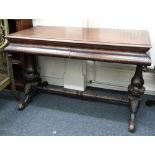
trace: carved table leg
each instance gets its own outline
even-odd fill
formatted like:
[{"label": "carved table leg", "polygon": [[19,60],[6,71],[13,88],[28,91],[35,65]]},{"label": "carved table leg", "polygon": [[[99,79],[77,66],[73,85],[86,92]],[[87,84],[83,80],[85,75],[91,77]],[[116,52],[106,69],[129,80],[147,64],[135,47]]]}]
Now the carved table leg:
[{"label": "carved table leg", "polygon": [[144,66],[140,65],[137,65],[136,71],[131,81],[131,83],[128,87],[129,96],[129,100],[131,105],[131,112],[130,117],[129,126],[128,130],[131,132],[134,132],[135,130],[135,120],[137,111],[139,106],[140,100],[141,95],[143,95],[145,90],[145,88],[143,86],[144,82],[142,72],[142,67]]},{"label": "carved table leg", "polygon": [[37,69],[36,56],[34,56],[29,55],[25,57],[27,58],[26,59],[25,61],[26,69],[24,77],[26,81],[25,91],[25,95],[23,100],[21,101],[19,105],[18,110],[23,110],[29,103],[32,99],[34,95],[36,95],[38,92],[37,87],[40,83],[41,85],[41,81],[39,73],[38,74]]}]

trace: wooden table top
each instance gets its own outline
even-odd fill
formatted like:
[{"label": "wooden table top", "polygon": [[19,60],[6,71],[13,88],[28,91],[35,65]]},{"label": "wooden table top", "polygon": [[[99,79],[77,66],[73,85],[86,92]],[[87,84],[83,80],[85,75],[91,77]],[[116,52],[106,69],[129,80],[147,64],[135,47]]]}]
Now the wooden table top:
[{"label": "wooden table top", "polygon": [[149,35],[148,31],[142,30],[124,30],[114,29],[92,28],[86,28],[64,27],[42,26],[38,26],[27,29],[11,34],[5,37],[9,40],[10,44],[6,49],[6,51],[11,52],[29,54],[41,55],[80,59],[99,61],[114,62],[132,64],[141,64],[150,65],[151,63],[150,59],[146,53],[151,47]]},{"label": "wooden table top", "polygon": [[119,46],[140,47],[151,47],[150,41],[149,34],[147,31],[143,30],[124,30],[114,29],[94,28],[86,28],[68,27],[64,27],[44,26],[37,26],[31,28],[14,33],[8,36],[8,38],[25,39],[33,41],[34,40],[39,40],[61,42],[79,43],[90,44],[106,45]]}]

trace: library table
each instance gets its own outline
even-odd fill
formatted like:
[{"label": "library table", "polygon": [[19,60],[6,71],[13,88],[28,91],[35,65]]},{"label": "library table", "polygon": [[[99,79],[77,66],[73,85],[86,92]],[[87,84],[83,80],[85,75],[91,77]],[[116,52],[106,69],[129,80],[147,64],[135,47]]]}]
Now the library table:
[{"label": "library table", "polygon": [[[150,58],[147,53],[151,47],[149,35],[148,31],[142,30],[109,29],[97,28],[87,28],[65,27],[41,26],[37,26],[31,28],[20,31],[6,36],[10,44],[5,50],[6,52],[24,54],[26,57],[26,61],[25,78],[26,82],[25,89],[25,97],[19,105],[18,109],[22,111],[31,100],[34,95],[39,91],[45,91],[54,93],[65,94],[71,96],[76,96],[89,98],[94,99],[100,99],[105,100],[127,102],[131,108],[130,112],[129,129],[130,133],[135,131],[135,119],[136,115],[140,102],[141,97],[144,93],[145,89],[143,85],[144,83],[142,72],[144,66],[149,66],[151,63]],[[51,56],[72,59],[88,60],[115,63],[125,64],[136,65],[135,73],[128,87],[128,91],[129,95],[128,100],[123,100],[119,98],[113,97],[95,95],[92,93],[69,90],[54,86],[49,86],[47,82],[42,82],[39,74],[37,70],[37,65],[36,56]]]}]

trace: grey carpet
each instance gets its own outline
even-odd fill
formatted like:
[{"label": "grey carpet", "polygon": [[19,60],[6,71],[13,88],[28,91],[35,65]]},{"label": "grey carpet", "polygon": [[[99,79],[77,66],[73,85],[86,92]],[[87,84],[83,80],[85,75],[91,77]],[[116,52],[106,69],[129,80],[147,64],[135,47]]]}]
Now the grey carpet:
[{"label": "grey carpet", "polygon": [[[82,136],[116,135],[128,135],[132,136],[139,135],[155,135],[155,106],[148,107],[144,104],[147,99],[153,97],[145,95],[142,99],[142,103],[139,109],[136,120],[137,128],[136,133],[129,133],[127,127],[128,129],[129,110],[128,106],[125,106],[117,104],[111,104],[103,102],[98,102],[87,100],[83,100],[61,96],[49,94],[44,94],[42,93],[36,96],[28,107],[23,111],[17,111],[17,103],[14,97],[10,91],[0,92],[0,135],[9,135],[13,136],[24,135],[36,135],[47,136],[45,135],[56,136],[61,135],[68,136],[66,135],[75,136],[79,135]],[[110,91],[105,90],[101,93],[107,94],[127,97],[127,94],[122,92]]]}]

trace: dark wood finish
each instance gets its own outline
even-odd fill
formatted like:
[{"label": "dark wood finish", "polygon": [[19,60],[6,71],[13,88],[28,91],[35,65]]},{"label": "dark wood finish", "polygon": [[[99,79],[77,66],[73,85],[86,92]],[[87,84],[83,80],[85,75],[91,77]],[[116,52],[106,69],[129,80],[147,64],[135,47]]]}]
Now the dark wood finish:
[{"label": "dark wood finish", "polygon": [[40,55],[53,56],[71,58],[89,60],[91,60],[120,63],[150,65],[150,58],[146,55],[146,51],[151,47],[150,44],[149,36],[147,31],[129,30],[121,30],[101,29],[71,28],[65,27],[67,28],[61,27],[41,27],[39,26],[17,32],[6,37],[11,42],[9,48],[8,46],[7,51],[18,53]]},{"label": "dark wood finish", "polygon": [[[25,98],[19,106],[19,110],[23,110],[26,106],[31,100],[33,96],[41,90],[46,90],[49,92],[57,92],[71,95],[75,96],[78,94],[78,96],[95,97],[94,95],[84,93],[77,93],[65,91],[58,89],[53,88],[49,88],[47,82],[42,83],[38,71],[37,73],[36,55],[51,56],[78,59],[109,62],[111,63],[132,64],[137,66],[134,77],[132,78],[131,83],[128,88],[129,94],[129,103],[131,106],[131,112],[129,124],[129,131],[134,133],[135,129],[135,118],[138,107],[140,102],[140,98],[143,94],[145,90],[143,86],[144,82],[142,74],[142,70],[143,66],[147,66],[151,64],[150,59],[146,52],[151,48],[150,42],[149,35],[147,31],[139,30],[125,30],[103,29],[86,28],[52,27],[34,27],[10,35],[6,37],[9,40],[10,44],[6,49],[7,52],[14,53],[18,53],[25,54],[26,58],[26,67],[25,78],[26,82],[25,93]],[[118,100],[117,98],[113,98],[103,97],[103,99],[107,99]]]},{"label": "dark wood finish", "polygon": [[[41,91],[44,92],[46,92],[58,95],[62,95],[70,97],[74,97],[78,98],[77,97],[81,99],[88,99],[96,101],[96,100],[99,101],[107,101],[115,103],[120,102],[125,105],[129,105],[129,100],[124,99],[120,97],[116,97],[115,95],[115,97],[97,94],[95,91],[94,93],[94,89],[89,88],[91,87],[85,88],[87,89],[83,92],[69,89],[67,89],[61,86],[49,85],[47,84],[49,83],[45,83],[41,86],[36,87]],[[100,90],[100,88],[96,88],[95,90],[98,89]]]},{"label": "dark wood finish", "polygon": [[106,29],[84,28],[62,27],[54,27],[36,26],[38,27],[33,27],[8,36],[9,40],[13,43],[23,43],[44,45],[48,45],[74,47],[97,49],[123,50],[132,51],[138,52],[137,51],[145,53],[150,47],[150,42],[149,35],[147,31],[137,30],[126,30],[110,29]]},{"label": "dark wood finish", "polygon": [[144,82],[142,72],[143,66],[141,65],[137,65],[136,71],[131,81],[131,83],[128,88],[129,94],[129,99],[131,106],[131,113],[129,125],[129,130],[130,132],[134,132],[135,130],[135,119],[138,107],[139,107],[140,100],[140,96],[144,94],[145,88],[143,86]]},{"label": "dark wood finish", "polygon": [[129,51],[124,52],[123,50],[121,51],[117,50],[113,51],[114,50],[89,49],[71,48],[66,47],[48,46],[40,45],[24,44],[10,43],[10,45],[11,46],[7,47],[7,51],[14,53],[22,53],[26,55],[28,54],[35,55],[52,56],[70,58],[76,59],[91,60],[97,61],[112,62],[116,63],[133,64],[137,64],[150,65],[150,58],[144,53],[137,53]]},{"label": "dark wood finish", "polygon": [[51,45],[51,42],[66,43],[72,44],[74,43],[78,43],[92,45],[97,45],[95,46],[104,45],[116,46],[125,47],[130,47],[149,48],[150,46],[150,42],[149,35],[147,31],[139,30],[120,30],[116,29],[90,28],[83,28],[65,27],[61,27],[41,26],[36,26],[14,34],[10,34],[9,38],[14,38],[25,39],[33,41],[42,40],[44,45],[44,42],[49,42]]},{"label": "dark wood finish", "polygon": [[26,68],[24,76],[26,81],[25,92],[25,97],[23,101],[19,104],[18,110],[23,110],[29,103],[32,99],[32,97],[38,93],[37,85],[41,85],[41,81],[39,73],[38,74],[37,69],[36,56],[27,55],[26,60],[25,65],[26,63]]}]

